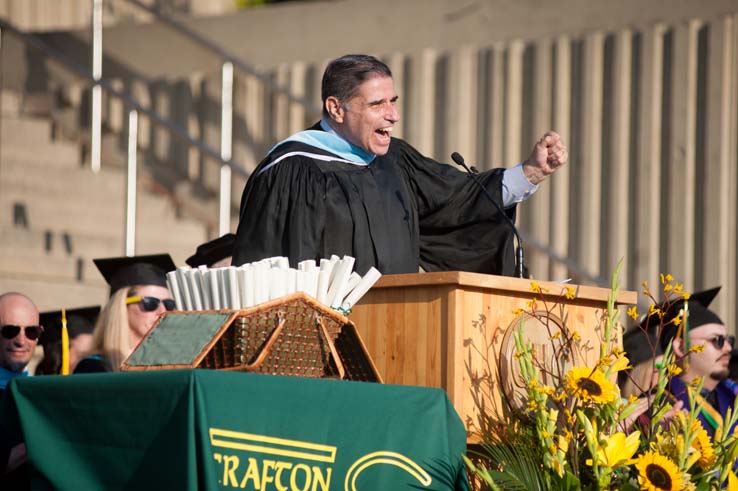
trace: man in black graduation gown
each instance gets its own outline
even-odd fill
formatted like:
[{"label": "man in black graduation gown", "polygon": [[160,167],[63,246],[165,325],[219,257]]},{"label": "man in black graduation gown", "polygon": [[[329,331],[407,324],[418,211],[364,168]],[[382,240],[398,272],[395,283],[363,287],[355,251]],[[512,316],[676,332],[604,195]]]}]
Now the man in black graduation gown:
[{"label": "man in black graduation gown", "polygon": [[[427,271],[458,270],[508,275],[514,271],[513,236],[509,226],[468,175],[451,166],[428,159],[403,140],[390,137],[393,126],[400,120],[396,105],[398,98],[389,68],[374,57],[363,55],[347,55],[331,62],[324,73],[322,83],[323,119],[310,129],[293,135],[273,148],[252,174],[243,193],[233,263],[237,265],[273,256],[287,256],[293,268],[300,260],[349,255],[356,258],[355,270],[363,275],[372,265],[385,274],[418,272],[420,266]],[[496,169],[479,174],[479,178],[495,200],[504,206],[509,217],[514,219],[516,203],[528,197],[542,180],[566,162],[566,150],[557,134],[550,131],[538,141],[529,159],[512,169]]]}]

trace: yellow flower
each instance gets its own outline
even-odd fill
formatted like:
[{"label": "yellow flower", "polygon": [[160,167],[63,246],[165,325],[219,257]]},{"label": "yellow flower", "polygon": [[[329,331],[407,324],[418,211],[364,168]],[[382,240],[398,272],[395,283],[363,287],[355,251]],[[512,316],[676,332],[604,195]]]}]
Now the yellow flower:
[{"label": "yellow flower", "polygon": [[574,288],[572,287],[566,287],[565,298],[571,300],[576,298],[576,292]]},{"label": "yellow flower", "polygon": [[691,296],[689,293],[685,292],[682,295],[683,300],[689,300]]},{"label": "yellow flower", "polygon": [[535,299],[531,299],[531,300],[527,302],[527,306],[532,310],[535,310],[537,303]]},{"label": "yellow flower", "polygon": [[615,359],[612,363],[611,370],[618,372],[626,369],[631,368],[630,363],[628,359],[624,353],[617,354]]},{"label": "yellow flower", "polygon": [[728,475],[728,483],[727,490],[730,491],[738,491],[738,478],[731,470]]},{"label": "yellow flower", "polygon": [[661,310],[657,308],[655,304],[651,304],[649,307],[649,316],[658,315],[659,315],[660,318],[662,315]]},{"label": "yellow flower", "polygon": [[669,377],[673,377],[682,373],[682,368],[673,363],[668,365],[668,371]]},{"label": "yellow flower", "polygon": [[638,316],[639,316],[636,306],[631,306],[627,311],[627,315],[633,319],[634,320],[638,320]]},{"label": "yellow flower", "polygon": [[586,367],[575,367],[566,373],[566,385],[570,392],[575,396],[586,402],[591,401],[595,403],[607,403],[614,402],[619,396],[619,390],[614,384],[607,380],[603,372],[598,369],[593,369]]},{"label": "yellow flower", "polygon": [[677,466],[670,459],[652,451],[648,451],[637,459],[636,466],[639,472],[638,479],[642,490],[647,491],[675,491],[683,489],[683,477]]},{"label": "yellow flower", "polygon": [[706,471],[712,467],[717,459],[715,454],[709,437],[699,421],[695,420],[691,426],[691,430],[694,435],[694,439],[692,442],[692,447],[700,453],[698,464],[703,471]]},{"label": "yellow flower", "polygon": [[678,294],[682,293],[683,287],[683,285],[679,283],[677,283],[674,285],[673,292],[677,294]]},{"label": "yellow flower", "polygon": [[531,281],[530,286],[530,290],[533,292],[537,293],[541,293],[541,289],[540,285],[536,282],[535,281]]},{"label": "yellow flower", "polygon": [[[618,432],[609,437],[605,445],[598,448],[598,461],[599,465],[614,469],[621,466],[633,463],[632,457],[638,449],[640,441],[640,432],[636,431],[627,436],[622,432]],[[591,466],[591,459],[586,462]]]},{"label": "yellow flower", "polygon": [[661,283],[664,284],[671,282],[673,279],[673,278],[670,274],[664,275],[663,272],[660,276],[661,280]]},{"label": "yellow flower", "polygon": [[514,309],[512,313],[514,316],[518,316],[523,313],[523,309],[519,308],[515,309]]}]

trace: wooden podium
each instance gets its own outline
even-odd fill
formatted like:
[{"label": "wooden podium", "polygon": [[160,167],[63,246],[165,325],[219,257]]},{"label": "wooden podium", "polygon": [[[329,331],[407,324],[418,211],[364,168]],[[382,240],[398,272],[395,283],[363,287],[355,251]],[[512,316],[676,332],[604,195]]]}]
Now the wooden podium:
[{"label": "wooden podium", "polygon": [[[350,316],[357,328],[385,383],[444,388],[464,423],[470,443],[478,441],[476,433],[485,428],[485,418],[479,418],[480,414],[500,414],[499,388],[515,391],[517,363],[511,326],[520,326],[519,316],[513,312],[517,309],[530,311],[529,302],[542,297],[531,290],[531,280],[462,272],[442,272],[383,276],[354,308]],[[600,330],[604,325],[609,289],[548,282],[537,282],[546,292],[543,297],[547,302],[559,304],[550,324],[566,325],[569,330],[575,329],[589,347],[585,358],[591,363],[599,357]],[[525,337],[541,347],[543,355],[550,336],[547,329],[528,319],[524,325]],[[637,292],[621,291],[616,301],[616,305],[631,305],[637,302]],[[575,298],[567,299],[564,295],[568,286],[575,292]]]}]

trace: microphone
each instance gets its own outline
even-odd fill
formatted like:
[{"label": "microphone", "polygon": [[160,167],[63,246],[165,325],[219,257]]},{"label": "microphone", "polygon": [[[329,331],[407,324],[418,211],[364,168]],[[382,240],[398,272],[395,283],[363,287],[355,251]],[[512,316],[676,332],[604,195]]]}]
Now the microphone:
[{"label": "microphone", "polygon": [[472,179],[479,187],[500,214],[511,229],[517,241],[516,255],[515,276],[519,278],[527,278],[528,276],[524,261],[524,256],[522,240],[514,223],[505,212],[498,202],[494,199],[486,188],[481,182],[475,173],[468,167],[463,158],[458,152],[454,152],[450,155],[453,161],[464,168]]}]

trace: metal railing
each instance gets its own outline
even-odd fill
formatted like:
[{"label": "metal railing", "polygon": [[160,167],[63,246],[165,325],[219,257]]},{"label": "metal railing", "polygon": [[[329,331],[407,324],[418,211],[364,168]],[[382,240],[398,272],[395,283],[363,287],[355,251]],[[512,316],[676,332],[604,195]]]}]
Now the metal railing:
[{"label": "metal railing", "polygon": [[[138,0],[123,0],[126,2],[152,15],[163,25],[203,47],[222,60],[221,111],[221,131],[220,154],[223,161],[231,161],[232,145],[233,109],[232,105],[234,68],[245,74],[252,76],[267,86],[274,92],[285,96],[288,101],[301,105],[310,115],[319,115],[321,111],[307,99],[296,96],[287,88],[279,85],[250,65],[172,17],[164,15],[156,9],[149,6]],[[102,107],[99,87],[96,83],[92,91],[91,166],[95,173],[100,169],[101,128],[101,117]],[[219,200],[219,236],[230,231],[231,192],[231,166],[222,165],[220,171]],[[93,0],[92,28],[93,38],[92,53],[93,76],[97,81],[101,77],[102,65],[102,20],[103,0]]]},{"label": "metal railing", "polygon": [[136,195],[136,171],[138,144],[138,114],[146,116],[152,123],[162,128],[179,140],[210,158],[221,165],[221,174],[225,168],[229,176],[233,172],[244,177],[249,177],[244,166],[232,161],[230,154],[215,150],[202,140],[191,137],[188,132],[176,124],[152,110],[141,105],[127,93],[117,89],[107,80],[101,76],[96,79],[92,73],[53,49],[33,35],[23,32],[4,19],[0,19],[0,58],[2,54],[2,36],[6,33],[12,34],[27,46],[42,53],[65,69],[94,87],[98,87],[124,103],[128,109],[127,181],[125,231],[125,255],[135,255]]}]

